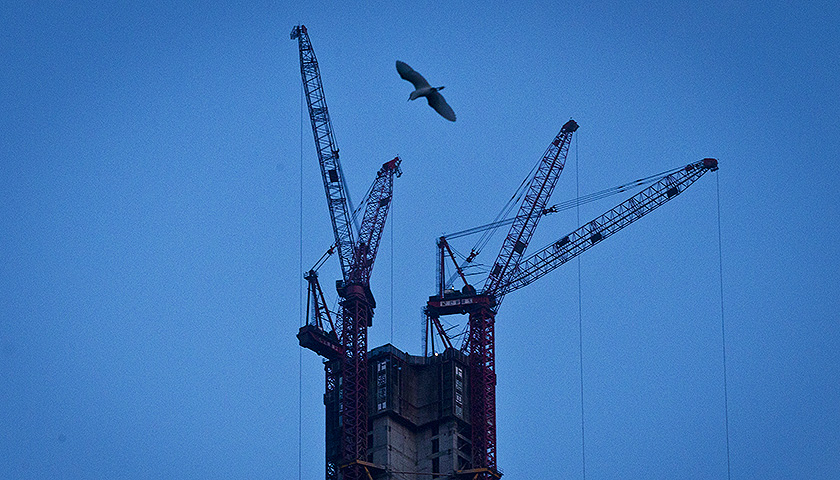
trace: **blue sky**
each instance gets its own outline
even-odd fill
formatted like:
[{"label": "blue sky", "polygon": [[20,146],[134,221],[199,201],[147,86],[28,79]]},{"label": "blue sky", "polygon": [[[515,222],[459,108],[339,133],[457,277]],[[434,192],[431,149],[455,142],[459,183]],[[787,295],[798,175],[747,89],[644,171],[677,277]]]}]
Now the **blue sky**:
[{"label": "blue sky", "polygon": [[[725,478],[727,470],[721,309],[724,314],[732,478],[834,478],[840,470],[840,265],[836,158],[840,158],[839,9],[834,2],[674,2],[530,3],[517,6],[435,2],[381,3],[137,2],[6,2],[0,8],[0,112],[0,243],[0,449],[2,478],[320,478],[323,474],[323,368],[314,353],[300,350],[294,335],[302,322],[303,274],[329,246],[332,237],[308,121],[302,105],[297,46],[287,35],[295,24],[307,25],[315,48],[351,194],[358,202],[382,163],[400,154],[403,170],[371,283],[378,305],[369,345],[392,344],[415,355],[421,353],[422,306],[435,287],[434,242],[438,235],[490,222],[569,117],[581,124],[553,200],[573,198],[576,174],[584,194],[712,156],[720,159],[720,171],[706,176],[675,200],[580,257],[580,309],[576,262],[505,298],[497,319],[498,461],[507,478],[583,478],[581,423],[581,350],[587,478]],[[421,101],[406,103],[410,86],[395,74],[396,59],[405,61],[439,86],[459,117],[454,124],[441,119]],[[575,228],[574,211],[543,219],[531,247],[538,248]],[[624,199],[619,197],[581,207],[584,222]],[[336,261],[321,269],[322,284],[329,286],[339,273]],[[492,263],[498,244],[485,250],[480,261]],[[718,254],[718,187],[722,249]],[[723,266],[723,309],[720,294],[720,260]]]}]

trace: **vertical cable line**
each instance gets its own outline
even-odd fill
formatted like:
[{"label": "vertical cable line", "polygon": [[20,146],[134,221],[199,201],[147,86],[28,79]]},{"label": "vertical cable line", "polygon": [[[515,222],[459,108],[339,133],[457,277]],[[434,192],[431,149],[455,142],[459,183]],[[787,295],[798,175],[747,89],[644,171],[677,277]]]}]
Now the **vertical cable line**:
[{"label": "vertical cable line", "polygon": [[390,207],[391,211],[390,234],[390,278],[390,334],[390,342],[393,346],[394,307],[394,226],[395,218],[393,204],[393,193],[391,196],[391,203]]},{"label": "vertical cable line", "polygon": [[724,392],[725,414],[726,447],[727,467],[727,478],[731,480],[730,442],[729,427],[728,396],[727,367],[726,362],[726,345],[725,336],[724,303],[723,271],[722,252],[721,213],[720,197],[719,174],[716,175],[717,197],[717,216],[719,256],[719,269],[721,330],[722,340],[723,370]]},{"label": "vertical cable line", "polygon": [[[299,199],[299,274],[303,272],[302,252],[303,244],[303,123],[303,107],[304,97],[303,86],[301,83],[300,98],[301,107],[300,114],[300,169],[299,186],[300,186]],[[302,480],[302,348],[298,348],[299,354],[299,363],[298,368],[299,372],[298,425],[298,479]],[[299,320],[300,326],[304,326],[303,299],[303,281],[302,276],[299,279]]]},{"label": "vertical cable line", "polygon": [[[581,420],[582,468],[583,479],[585,480],[586,476],[585,437],[584,394],[584,376],[583,357],[582,304],[581,260],[580,256],[577,257],[578,276],[578,302],[579,324],[579,353],[580,375]],[[579,145],[578,140],[579,136],[575,135],[575,142],[576,199],[580,197],[579,188]],[[580,204],[576,205],[577,222],[577,226],[580,227]]]}]

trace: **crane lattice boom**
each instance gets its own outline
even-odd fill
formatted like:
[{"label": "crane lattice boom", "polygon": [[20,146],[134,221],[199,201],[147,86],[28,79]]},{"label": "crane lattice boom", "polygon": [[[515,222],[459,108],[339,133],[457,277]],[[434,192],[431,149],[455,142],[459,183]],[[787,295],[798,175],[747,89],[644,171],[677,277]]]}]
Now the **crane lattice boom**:
[{"label": "crane lattice boom", "polygon": [[569,120],[562,128],[545,152],[531,181],[519,210],[502,245],[501,249],[483,289],[483,293],[495,296],[497,310],[504,294],[499,291],[500,285],[506,282],[511,274],[516,270],[519,262],[527,247],[562,171],[564,167],[572,135],[578,129],[578,124],[573,120]]},{"label": "crane lattice boom", "polygon": [[354,238],[351,216],[349,210],[344,177],[339,158],[339,150],[335,140],[322,84],[318,63],[305,26],[301,25],[293,28],[290,37],[298,40],[302,81],[306,98],[329,211],[335,236],[343,278],[348,279],[353,256]]},{"label": "crane lattice boom", "polygon": [[372,187],[365,206],[365,211],[360,229],[359,239],[354,252],[351,274],[349,279],[350,283],[368,283],[390,206],[393,186],[393,177],[402,175],[399,166],[402,160],[398,157],[382,165]]},{"label": "crane lattice boom", "polygon": [[701,161],[687,165],[684,169],[661,180],[560,239],[521,261],[518,269],[507,282],[499,285],[499,293],[506,294],[528,285],[563,264],[579,255],[601,241],[646,215],[675,197],[707,172],[717,170],[717,159],[707,158]]}]

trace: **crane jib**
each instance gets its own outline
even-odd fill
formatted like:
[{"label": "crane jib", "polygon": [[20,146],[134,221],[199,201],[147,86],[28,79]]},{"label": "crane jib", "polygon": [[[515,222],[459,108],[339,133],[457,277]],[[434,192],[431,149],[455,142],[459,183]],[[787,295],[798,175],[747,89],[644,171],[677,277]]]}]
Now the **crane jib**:
[{"label": "crane jib", "polygon": [[572,135],[580,126],[573,120],[569,120],[561,128],[544,153],[533,176],[530,181],[518,212],[512,223],[508,234],[504,241],[484,288],[483,293],[496,296],[497,306],[501,301],[503,292],[500,296],[500,286],[508,281],[509,277],[517,271],[520,260],[528,245],[561,173],[564,167]]},{"label": "crane jib", "polygon": [[353,256],[354,235],[344,179],[338,154],[339,150],[336,144],[327,106],[317,60],[305,26],[301,25],[293,28],[290,37],[298,40],[301,70],[301,76],[306,98],[326,196],[343,278],[348,280]]},{"label": "crane jib", "polygon": [[593,246],[656,209],[681,193],[707,172],[718,170],[717,159],[708,158],[693,163],[655,183],[617,206],[520,262],[520,267],[516,274],[498,288],[503,295],[528,285],[558,267],[579,255]]}]

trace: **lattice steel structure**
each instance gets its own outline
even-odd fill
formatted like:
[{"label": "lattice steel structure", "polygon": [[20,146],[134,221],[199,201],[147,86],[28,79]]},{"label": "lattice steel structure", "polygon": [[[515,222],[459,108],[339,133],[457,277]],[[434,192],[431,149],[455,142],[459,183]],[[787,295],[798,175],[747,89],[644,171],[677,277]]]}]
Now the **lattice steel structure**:
[{"label": "lattice steel structure", "polygon": [[375,301],[368,284],[391,202],[394,175],[399,176],[401,159],[397,157],[382,165],[365,201],[365,209],[359,233],[359,240],[355,241],[346,187],[324,94],[317,60],[305,25],[293,27],[290,38],[298,40],[302,81],[307,101],[311,123],[342,273],[342,278],[335,283],[341,299],[341,331],[325,331],[322,318],[328,316],[315,269],[305,276],[309,284],[316,322],[303,326],[298,333],[300,344],[327,358],[326,373],[327,434],[337,427],[341,432],[339,452],[328,451],[326,455],[326,479],[331,480],[360,480],[368,478],[376,466],[366,462],[368,423],[367,400],[367,329],[372,323]]},{"label": "lattice steel structure", "polygon": [[305,25],[293,27],[290,37],[298,40],[302,82],[306,98],[329,211],[339,255],[339,259],[343,276],[347,279],[355,243],[351,217],[348,205],[345,180],[339,159],[339,151],[332,128],[317,60]]},{"label": "lattice steel structure", "polygon": [[707,158],[686,166],[680,171],[665,177],[612,209],[530,256],[520,262],[518,269],[507,282],[499,285],[499,291],[504,294],[526,286],[592,247],[677,196],[707,172],[717,170],[717,159]]},{"label": "lattice steel structure", "polygon": [[[547,203],[565,163],[572,135],[579,127],[572,119],[566,123],[545,152],[529,184],[517,214],[512,220],[510,229],[482,290],[478,293],[467,281],[444,237],[438,239],[439,257],[439,293],[429,298],[425,311],[429,321],[428,329],[439,334],[444,345],[452,344],[439,320],[440,315],[469,314],[468,337],[462,348],[469,353],[471,384],[470,414],[473,463],[470,468],[456,473],[462,477],[486,480],[500,477],[496,462],[495,369],[495,317],[505,295],[526,286],[672,199],[707,172],[718,170],[717,159],[709,158],[691,164],[663,178],[619,205],[528,257],[524,255],[539,220],[547,211]],[[461,292],[445,288],[444,260],[447,252],[465,285]],[[503,220],[464,232],[473,233],[496,227],[508,222]],[[465,233],[459,231],[453,238]]]}]

